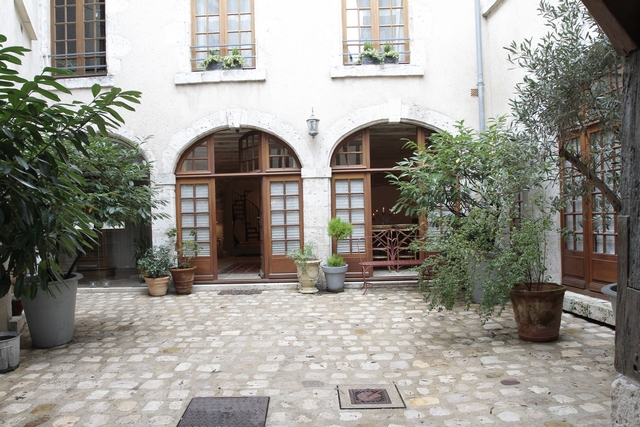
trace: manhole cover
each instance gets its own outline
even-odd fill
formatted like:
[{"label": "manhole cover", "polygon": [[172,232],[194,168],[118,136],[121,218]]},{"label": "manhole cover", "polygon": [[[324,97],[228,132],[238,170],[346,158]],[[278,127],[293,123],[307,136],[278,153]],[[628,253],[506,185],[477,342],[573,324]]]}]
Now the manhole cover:
[{"label": "manhole cover", "polygon": [[193,398],[184,413],[177,427],[264,427],[266,423],[266,419],[269,401],[269,397],[203,397],[201,398]]},{"label": "manhole cover", "polygon": [[366,405],[377,404],[390,404],[391,402],[389,395],[385,389],[349,389],[349,394],[350,400],[352,404],[362,404]]},{"label": "manhole cover", "polygon": [[222,295],[252,295],[261,294],[263,290],[222,290],[217,294]]}]

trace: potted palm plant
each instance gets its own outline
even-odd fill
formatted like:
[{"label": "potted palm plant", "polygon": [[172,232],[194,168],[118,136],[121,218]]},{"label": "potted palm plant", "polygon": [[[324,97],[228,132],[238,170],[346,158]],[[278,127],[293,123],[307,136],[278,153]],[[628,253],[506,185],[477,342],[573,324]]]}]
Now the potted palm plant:
[{"label": "potted palm plant", "polygon": [[[323,271],[325,275],[327,290],[331,292],[340,292],[344,291],[345,276],[348,266],[345,262],[344,258],[337,253],[333,253],[326,263],[321,265]],[[327,230],[328,234],[337,245],[340,240],[344,240],[346,237],[350,236],[353,230],[353,226],[350,222],[341,220],[342,219],[337,217],[331,219],[328,224]]]},{"label": "potted palm plant", "polygon": [[[191,293],[195,275],[196,267],[192,266],[191,262],[197,255],[202,248],[195,239],[196,234],[195,230],[191,230],[189,239],[184,239],[179,245],[176,241],[176,265],[170,269],[177,295],[186,295]],[[172,238],[177,236],[177,230],[174,228],[167,233],[168,237]]]},{"label": "potted palm plant", "polygon": [[313,244],[309,243],[300,248],[287,252],[287,257],[294,260],[297,270],[297,275],[300,286],[299,293],[317,293],[318,291],[315,285],[318,280],[320,274],[320,270],[319,266],[321,261],[315,254]]},{"label": "potted palm plant", "polygon": [[170,278],[170,269],[174,264],[173,255],[169,246],[165,245],[157,245],[148,249],[146,253],[138,260],[138,265],[139,269],[145,272],[144,279],[148,287],[150,296],[161,296],[166,295]]},{"label": "potted palm plant", "polygon": [[[0,249],[6,262],[0,263],[0,297],[6,295],[13,283],[15,296],[22,299],[33,345],[37,347],[51,347],[67,343],[73,339],[77,280],[82,276],[73,273],[74,263],[65,274],[60,264],[61,255],[76,257],[96,241],[95,224],[108,222],[111,213],[98,202],[101,185],[97,185],[101,176],[89,150],[94,136],[108,137],[123,120],[114,107],[133,109],[132,104],[139,103],[140,93],[113,88],[104,93],[97,84],[92,89],[93,101],[86,103],[75,101],[71,104],[61,102],[57,92],[71,95],[71,91],[60,84],[51,74],[68,75],[70,71],[48,68],[31,80],[20,77],[14,67],[28,50],[19,46],[2,47],[7,38],[0,34],[0,80],[4,89],[0,93],[0,144],[3,148],[0,154],[0,169],[4,171],[0,176]],[[109,203],[114,201],[109,187],[106,196]],[[120,162],[114,168],[128,166]]]}]

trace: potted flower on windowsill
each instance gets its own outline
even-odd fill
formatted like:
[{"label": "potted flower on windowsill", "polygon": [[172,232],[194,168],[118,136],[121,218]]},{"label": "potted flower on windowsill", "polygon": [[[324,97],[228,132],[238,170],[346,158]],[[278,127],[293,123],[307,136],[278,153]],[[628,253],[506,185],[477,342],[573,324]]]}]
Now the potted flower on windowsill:
[{"label": "potted flower on windowsill", "polygon": [[[337,253],[333,253],[326,263],[321,265],[323,271],[326,279],[327,291],[334,292],[340,292],[344,291],[345,276],[348,266],[345,262],[344,258]],[[351,235],[353,228],[352,224],[348,221],[344,221],[336,217],[329,220],[327,231],[329,236],[337,243]]]},{"label": "potted flower on windowsill", "polygon": [[382,58],[380,54],[375,49],[370,41],[366,41],[363,45],[363,51],[359,54],[358,58],[355,62],[356,65],[371,65],[380,64]]},{"label": "potted flower on windowsill", "polygon": [[145,272],[144,278],[151,296],[161,296],[166,295],[170,278],[169,272],[174,263],[173,255],[172,255],[170,246],[164,245],[150,247],[147,251],[138,261],[138,266],[140,270]]},{"label": "potted flower on windowsill", "polygon": [[219,70],[223,69],[223,62],[224,58],[220,54],[219,50],[210,50],[207,57],[200,63],[200,67],[205,68],[206,71]]},{"label": "potted flower on windowsill", "polygon": [[320,271],[319,266],[321,261],[315,254],[313,244],[305,244],[303,248],[299,248],[288,252],[287,257],[293,260],[297,268],[297,274],[300,285],[299,293],[317,293],[318,291],[315,285],[319,277]]},{"label": "potted flower on windowsill", "polygon": [[[181,240],[183,241],[179,244],[176,241],[176,266],[170,269],[177,295],[186,295],[191,293],[192,287],[194,280],[196,267],[191,265],[191,261],[195,258],[202,248],[195,239],[196,231],[191,229],[190,238]],[[173,238],[177,236],[177,230],[174,228],[167,233],[168,237]]]},{"label": "potted flower on windowsill", "polygon": [[246,64],[245,58],[238,47],[233,47],[230,55],[223,57],[223,69],[242,69]]},{"label": "potted flower on windowsill", "polygon": [[384,44],[382,56],[384,64],[397,64],[399,61],[399,53],[393,49],[393,44],[392,46],[391,42],[387,42]]}]

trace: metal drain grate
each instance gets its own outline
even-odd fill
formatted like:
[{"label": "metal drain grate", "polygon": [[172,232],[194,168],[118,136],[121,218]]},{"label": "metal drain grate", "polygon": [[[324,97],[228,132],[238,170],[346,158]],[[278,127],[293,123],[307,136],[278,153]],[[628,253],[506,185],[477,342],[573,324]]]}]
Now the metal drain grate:
[{"label": "metal drain grate", "polygon": [[375,389],[369,388],[367,389],[349,389],[349,395],[351,403],[356,405],[361,404],[367,405],[376,404],[391,404],[391,400],[388,393],[385,389]]},{"label": "metal drain grate", "polygon": [[357,385],[339,385],[337,388],[340,409],[380,409],[407,408],[395,384],[387,386],[381,385],[365,385],[359,384]]},{"label": "metal drain grate", "polygon": [[266,419],[269,401],[270,397],[203,397],[201,398],[193,398],[184,413],[177,427],[264,427],[266,423]]},{"label": "metal drain grate", "polygon": [[258,290],[255,289],[251,290],[223,290],[219,291],[218,295],[254,295],[261,294],[263,290]]}]

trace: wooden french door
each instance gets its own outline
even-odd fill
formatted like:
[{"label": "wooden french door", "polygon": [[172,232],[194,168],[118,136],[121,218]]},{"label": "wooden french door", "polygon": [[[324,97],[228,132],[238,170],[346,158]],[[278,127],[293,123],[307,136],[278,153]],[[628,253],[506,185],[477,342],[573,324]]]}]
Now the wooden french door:
[{"label": "wooden french door", "polygon": [[[617,238],[616,215],[611,205],[597,189],[593,188],[587,197],[576,197],[568,204],[561,217],[562,226],[571,232],[562,243],[562,283],[583,293],[597,295],[603,286],[617,281],[617,265],[616,242]],[[593,161],[600,178],[606,182],[612,182],[614,176],[619,173],[619,146],[611,148],[607,155],[593,154]],[[593,127],[586,135],[574,137],[570,142],[575,153],[583,153],[595,146],[599,148],[610,143],[605,134]],[[578,179],[579,172],[566,165],[563,185],[575,185]]]},{"label": "wooden french door", "polygon": [[[217,279],[217,254],[215,219],[215,179],[181,179],[177,185],[178,217],[180,224],[177,237],[178,241],[195,238],[201,248],[197,257],[191,262],[196,268],[196,281],[208,281]],[[195,235],[190,234],[195,230]]]},{"label": "wooden french door", "polygon": [[263,178],[263,203],[262,210],[263,214],[261,219],[264,231],[262,239],[263,269],[266,278],[295,278],[296,267],[292,260],[285,256],[289,251],[303,247],[304,243],[303,238],[302,183],[299,176],[284,177],[280,176]]},{"label": "wooden french door", "polygon": [[332,217],[337,217],[349,222],[353,225],[353,231],[351,236],[338,242],[332,242],[332,252],[341,255],[349,266],[348,272],[360,272],[358,262],[366,257],[365,250],[365,236],[371,235],[371,224],[367,219],[371,215],[370,203],[367,203],[367,196],[370,192],[369,174],[340,174],[333,177],[332,182],[334,198],[332,205]]}]

